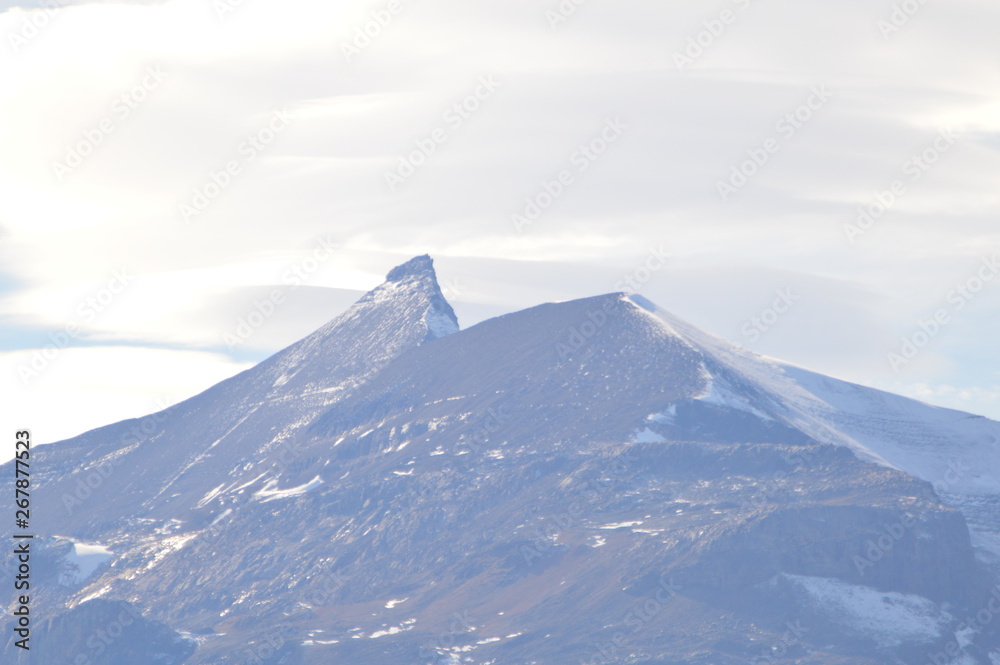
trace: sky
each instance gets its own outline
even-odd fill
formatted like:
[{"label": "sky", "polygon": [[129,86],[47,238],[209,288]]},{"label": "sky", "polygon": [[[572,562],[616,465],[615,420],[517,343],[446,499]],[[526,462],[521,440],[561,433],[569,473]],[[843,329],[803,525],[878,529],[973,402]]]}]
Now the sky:
[{"label": "sky", "polygon": [[792,0],[563,0],[472,3],[455,0],[180,0],[116,2],[0,0],[0,428],[32,430],[37,442],[55,441],[110,422],[160,410],[252,365],[337,315],[401,261],[428,252],[463,326],[534,304],[632,290],[703,328],[761,353],[855,382],[1000,419],[1000,263],[1000,42],[1000,5],[984,0],[847,0],[826,4]]}]

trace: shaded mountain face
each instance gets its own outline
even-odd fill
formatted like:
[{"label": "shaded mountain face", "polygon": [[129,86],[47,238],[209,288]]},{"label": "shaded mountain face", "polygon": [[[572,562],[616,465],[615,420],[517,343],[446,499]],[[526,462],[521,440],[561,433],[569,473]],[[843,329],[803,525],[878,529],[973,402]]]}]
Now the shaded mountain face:
[{"label": "shaded mountain face", "polygon": [[712,663],[934,663],[995,665],[1000,658],[999,621],[977,621],[996,596],[998,423],[830,379],[746,352],[672,317],[641,297],[616,294],[541,306],[499,317],[460,332],[425,256],[391,270],[386,282],[317,332],[255,367],[161,414],[107,427],[37,451],[40,583],[36,607],[69,659],[94,631],[88,620],[123,600],[161,636],[131,662],[242,663]]},{"label": "shaded mountain face", "polygon": [[93,599],[49,618],[35,627],[31,639],[32,648],[26,653],[9,643],[2,653],[3,663],[35,663],[85,665],[92,663],[106,663],[110,665],[134,665],[138,663],[156,663],[164,665],[180,665],[194,653],[198,644],[194,639],[183,636],[161,624],[142,617],[136,608],[127,602]]}]

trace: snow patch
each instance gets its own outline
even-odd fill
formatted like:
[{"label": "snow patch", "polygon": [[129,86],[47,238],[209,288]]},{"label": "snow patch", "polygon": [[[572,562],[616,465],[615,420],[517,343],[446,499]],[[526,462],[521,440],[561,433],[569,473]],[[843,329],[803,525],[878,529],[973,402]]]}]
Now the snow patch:
[{"label": "snow patch", "polygon": [[384,630],[378,630],[369,635],[369,639],[375,639],[386,636],[394,635],[403,632],[412,628],[412,621],[411,625],[397,626],[391,626]]},{"label": "snow patch", "polygon": [[222,490],[226,483],[223,483],[218,486],[206,494],[199,502],[196,506],[196,509],[202,508],[210,502],[221,493]]},{"label": "snow patch", "polygon": [[779,576],[792,583],[794,589],[815,609],[856,636],[871,639],[884,648],[895,647],[905,644],[927,644],[941,639],[952,617],[933,602],[920,596],[891,592],[882,592],[868,587],[848,584],[834,579],[783,574]]},{"label": "snow patch", "polygon": [[647,421],[659,424],[671,425],[675,424],[676,419],[677,405],[672,403],[665,411],[648,416]]},{"label": "snow patch", "polygon": [[459,326],[453,318],[443,311],[439,311],[435,308],[429,308],[424,315],[424,321],[428,331],[428,336],[433,339],[437,339],[455,333],[459,331]]},{"label": "snow patch", "polygon": [[102,596],[112,589],[110,585],[105,585],[99,590],[88,595],[75,604],[75,606],[81,605],[84,603]]},{"label": "snow patch", "polygon": [[111,560],[113,553],[105,547],[100,545],[90,545],[74,542],[72,550],[64,558],[62,574],[60,576],[60,582],[68,586],[80,584],[90,578],[101,565]]},{"label": "snow patch", "polygon": [[259,491],[253,496],[262,502],[266,502],[274,500],[295,497],[303,495],[320,487],[324,482],[320,476],[317,476],[307,483],[296,487],[284,490],[279,490],[273,489],[277,484],[276,480],[269,481],[262,490]]},{"label": "snow patch", "polygon": [[703,378],[708,382],[708,388],[706,393],[695,398],[703,403],[745,412],[753,415],[764,421],[769,421],[773,419],[752,406],[747,398],[739,395],[717,378],[712,376],[703,365],[702,370]]},{"label": "snow patch", "polygon": [[653,431],[647,427],[633,434],[631,441],[633,443],[662,443],[667,442],[665,438]]},{"label": "snow patch", "polygon": [[252,485],[262,478],[266,475],[266,473],[262,473],[256,477],[252,480],[237,487],[236,487],[234,491],[240,491]]},{"label": "snow patch", "polygon": [[231,508],[227,508],[220,514],[214,519],[210,525],[210,527],[213,527],[219,522],[229,515],[233,513],[233,511]]},{"label": "snow patch", "polygon": [[151,570],[172,553],[180,550],[190,541],[197,537],[199,533],[190,533],[166,538],[156,544],[160,547],[151,560],[146,564],[142,570],[144,572]]}]

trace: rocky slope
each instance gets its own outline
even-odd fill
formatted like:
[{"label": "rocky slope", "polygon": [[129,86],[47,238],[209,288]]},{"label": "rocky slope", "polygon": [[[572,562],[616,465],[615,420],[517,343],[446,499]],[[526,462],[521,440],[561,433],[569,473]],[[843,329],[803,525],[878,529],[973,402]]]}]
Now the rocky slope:
[{"label": "rocky slope", "polygon": [[[460,331],[425,256],[390,271],[387,281],[321,330],[257,366],[163,413],[101,429],[37,451],[44,569],[50,571],[39,596],[40,613],[64,647],[59,658],[75,654],[113,603],[128,601],[142,618],[142,631],[178,631],[149,641],[146,662],[182,658],[187,663],[621,663],[725,665],[750,662],[912,664],[990,665],[1000,654],[997,625],[962,625],[992,601],[996,486],[1000,424],[837,381],[748,353],[671,317],[640,297],[615,294],[530,308]],[[947,465],[972,468],[956,477]],[[118,662],[103,653],[93,664]]]}]

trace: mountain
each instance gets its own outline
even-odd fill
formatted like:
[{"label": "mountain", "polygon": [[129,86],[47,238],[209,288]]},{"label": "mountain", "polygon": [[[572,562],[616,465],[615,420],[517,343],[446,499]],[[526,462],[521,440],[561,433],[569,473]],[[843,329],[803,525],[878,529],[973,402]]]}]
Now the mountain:
[{"label": "mountain", "polygon": [[[462,331],[439,288],[429,256],[393,268],[386,281],[320,330],[259,365],[163,412],[103,428],[35,451],[38,588],[34,611],[63,647],[44,663],[70,662],[83,652],[93,665],[119,662],[87,649],[95,618],[128,607],[137,619],[117,642],[133,662],[310,664],[317,663],[638,663],[653,665],[762,663],[995,665],[999,662],[1000,560],[1000,423],[849,384],[746,351],[679,320],[638,295],[614,294],[539,306],[492,319]],[[3,663],[33,662],[7,642]]]},{"label": "mountain", "polygon": [[255,366],[164,412],[94,430],[60,444],[57,455],[43,448],[38,451],[39,481],[51,484],[43,500],[59,498],[59,509],[45,510],[46,525],[56,533],[76,533],[88,522],[138,514],[152,518],[173,516],[177,508],[184,510],[189,492],[201,492],[206,482],[220,481],[238,464],[261,465],[322,411],[353,391],[404,350],[458,330],[457,318],[438,287],[430,257],[420,256],[390,271],[385,283],[365,295],[345,313],[302,340]]}]

